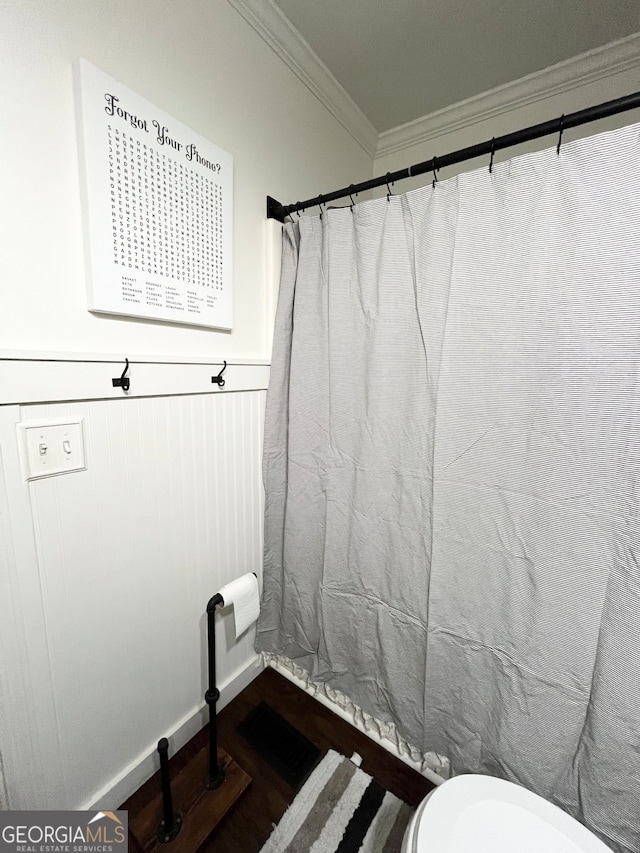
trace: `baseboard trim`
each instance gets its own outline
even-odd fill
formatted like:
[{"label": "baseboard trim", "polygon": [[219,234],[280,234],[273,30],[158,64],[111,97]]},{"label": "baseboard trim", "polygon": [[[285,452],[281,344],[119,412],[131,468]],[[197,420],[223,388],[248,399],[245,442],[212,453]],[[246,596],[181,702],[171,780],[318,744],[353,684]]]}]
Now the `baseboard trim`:
[{"label": "baseboard trim", "polygon": [[277,661],[270,657],[267,664],[338,716],[345,720],[387,751],[429,780],[436,786],[447,780],[427,767],[422,767],[408,756],[400,752],[394,743],[386,738],[378,736],[375,731],[365,728],[358,718],[354,718],[321,692],[313,690],[304,682],[283,666],[278,665]]},{"label": "baseboard trim", "polygon": [[[76,807],[80,810],[114,810],[130,796],[158,770],[157,757],[157,742],[148,746],[124,769],[85,802]],[[218,712],[237,696],[265,668],[259,655],[255,655],[219,686],[220,698],[217,705]],[[201,730],[207,721],[205,703],[202,701],[177,722],[170,731],[162,734],[170,740],[172,754],[176,752]]]}]

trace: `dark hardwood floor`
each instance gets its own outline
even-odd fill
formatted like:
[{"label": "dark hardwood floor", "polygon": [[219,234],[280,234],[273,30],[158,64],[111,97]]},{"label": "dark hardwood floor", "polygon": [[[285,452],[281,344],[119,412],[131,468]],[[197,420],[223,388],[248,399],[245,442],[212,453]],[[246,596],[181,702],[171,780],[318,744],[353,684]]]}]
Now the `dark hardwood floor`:
[{"label": "dark hardwood floor", "polygon": [[[200,849],[205,853],[258,853],[289,804],[293,801],[296,792],[236,731],[237,727],[261,701],[265,701],[316,745],[324,753],[331,748],[349,757],[356,751],[363,757],[362,769],[376,779],[380,784],[410,805],[417,805],[434,786],[419,774],[269,667],[218,714],[218,742],[252,778],[252,783]],[[159,789],[159,778],[157,773],[120,807],[129,811],[129,820],[152,799]],[[203,730],[171,759],[172,773],[178,772],[207,742],[207,729]],[[179,853],[179,837],[170,846],[171,850]],[[139,853],[139,849],[132,838],[130,844],[131,853]]]}]

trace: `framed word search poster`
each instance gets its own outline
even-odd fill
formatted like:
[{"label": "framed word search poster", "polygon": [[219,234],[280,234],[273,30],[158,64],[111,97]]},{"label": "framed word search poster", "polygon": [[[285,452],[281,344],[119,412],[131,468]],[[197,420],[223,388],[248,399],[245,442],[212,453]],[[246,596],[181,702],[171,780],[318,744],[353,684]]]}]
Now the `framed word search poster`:
[{"label": "framed word search poster", "polygon": [[76,88],[88,278],[89,310],[201,326],[230,329],[233,321],[232,246],[233,157],[86,61],[78,61]]}]

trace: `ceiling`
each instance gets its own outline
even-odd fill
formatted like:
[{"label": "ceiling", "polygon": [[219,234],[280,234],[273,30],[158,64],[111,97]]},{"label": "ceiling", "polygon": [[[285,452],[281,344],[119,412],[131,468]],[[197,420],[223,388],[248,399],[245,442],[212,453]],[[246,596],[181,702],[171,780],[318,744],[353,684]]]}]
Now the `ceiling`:
[{"label": "ceiling", "polygon": [[640,0],[272,0],[380,133],[637,32],[640,28]]}]

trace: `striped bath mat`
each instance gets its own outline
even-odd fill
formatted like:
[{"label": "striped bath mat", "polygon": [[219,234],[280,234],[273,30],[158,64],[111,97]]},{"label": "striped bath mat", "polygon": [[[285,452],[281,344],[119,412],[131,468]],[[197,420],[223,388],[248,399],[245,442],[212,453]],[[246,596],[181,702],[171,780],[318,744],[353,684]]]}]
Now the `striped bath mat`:
[{"label": "striped bath mat", "polygon": [[382,787],[347,758],[330,750],[306,782],[262,849],[261,853],[373,853],[399,853],[405,830],[414,810]]}]

